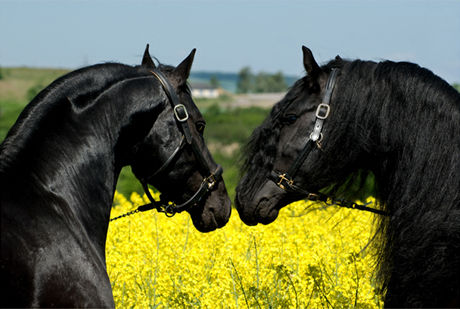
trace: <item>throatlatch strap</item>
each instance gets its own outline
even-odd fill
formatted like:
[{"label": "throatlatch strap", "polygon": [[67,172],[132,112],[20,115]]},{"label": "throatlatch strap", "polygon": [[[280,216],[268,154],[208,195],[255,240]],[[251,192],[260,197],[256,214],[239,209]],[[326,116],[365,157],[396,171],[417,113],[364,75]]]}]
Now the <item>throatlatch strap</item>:
[{"label": "throatlatch strap", "polygon": [[185,145],[184,140],[184,135],[183,135],[180,142],[179,146],[175,149],[173,153],[161,167],[153,174],[144,179],[143,178],[143,182],[147,182],[152,178],[160,174],[167,169],[168,169],[173,162],[184,146]]}]

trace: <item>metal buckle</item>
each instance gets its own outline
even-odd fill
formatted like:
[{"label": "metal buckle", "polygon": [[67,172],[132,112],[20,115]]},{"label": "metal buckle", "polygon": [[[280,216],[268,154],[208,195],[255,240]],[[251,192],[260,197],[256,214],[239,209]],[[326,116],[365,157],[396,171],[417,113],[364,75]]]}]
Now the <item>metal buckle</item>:
[{"label": "metal buckle", "polygon": [[[174,112],[176,119],[180,122],[186,122],[189,117],[186,107],[182,104],[179,104],[174,106]],[[185,115],[183,118],[180,117],[178,111],[179,108],[182,108]]]},{"label": "metal buckle", "polygon": [[[316,118],[324,120],[325,119],[329,116],[330,110],[330,105],[326,104],[327,103],[322,103],[318,105],[316,112]],[[322,111],[321,110],[322,108],[326,108],[326,112],[325,110],[324,114],[321,114]]]},{"label": "metal buckle", "polygon": [[292,186],[293,184],[293,180],[290,179],[284,176],[286,176],[286,173],[282,174],[280,174],[279,177],[279,182],[277,184],[281,189],[285,190],[285,186],[281,183],[284,181],[286,181],[288,185]]},{"label": "metal buckle", "polygon": [[207,185],[209,190],[213,189],[213,188],[217,182],[217,180],[215,178],[214,174],[212,174],[206,178]]}]

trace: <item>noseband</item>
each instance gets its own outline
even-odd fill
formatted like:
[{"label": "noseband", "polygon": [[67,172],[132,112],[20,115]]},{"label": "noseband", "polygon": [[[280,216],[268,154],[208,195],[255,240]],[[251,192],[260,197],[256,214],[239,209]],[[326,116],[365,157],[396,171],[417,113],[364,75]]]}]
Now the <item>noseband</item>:
[{"label": "noseband", "polygon": [[303,196],[312,201],[320,201],[331,205],[335,205],[343,207],[363,210],[368,211],[382,215],[388,215],[386,212],[363,205],[342,199],[333,198],[321,193],[312,193],[294,184],[294,178],[307,157],[315,147],[321,148],[321,142],[323,138],[322,130],[324,122],[328,117],[330,112],[330,105],[329,105],[336,81],[339,69],[333,68],[327,80],[325,92],[322,102],[318,105],[315,116],[316,116],[315,124],[313,130],[310,134],[307,142],[298,156],[287,172],[283,173],[272,170],[268,178],[283,190]]},{"label": "noseband", "polygon": [[[142,185],[145,192],[151,203],[140,206],[135,210],[115,218],[111,219],[111,221],[139,212],[155,209],[159,212],[163,212],[168,216],[188,210],[200,204],[204,197],[208,195],[222,178],[223,169],[219,164],[213,172],[212,171],[199,148],[196,140],[193,136],[187,121],[189,117],[188,111],[184,105],[180,104],[176,93],[174,89],[163,74],[158,70],[150,71],[160,82],[165,92],[172,107],[175,118],[178,125],[181,129],[183,134],[179,145],[157,171],[151,175],[140,179]],[[208,176],[204,177],[198,189],[188,200],[183,203],[178,205],[172,202],[166,201],[162,201],[160,196],[160,201],[155,201],[148,189],[148,182],[155,177],[169,170],[175,160],[186,146],[190,147],[200,167],[201,171],[205,172]]]}]

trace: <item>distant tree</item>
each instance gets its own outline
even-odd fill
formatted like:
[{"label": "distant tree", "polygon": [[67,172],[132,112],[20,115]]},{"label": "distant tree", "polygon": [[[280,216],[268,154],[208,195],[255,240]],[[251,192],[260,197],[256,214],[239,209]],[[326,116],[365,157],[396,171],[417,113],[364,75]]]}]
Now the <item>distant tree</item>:
[{"label": "distant tree", "polygon": [[0,66],[0,80],[4,79],[3,78],[2,68]]},{"label": "distant tree", "polygon": [[252,91],[253,75],[251,71],[250,67],[243,67],[239,72],[238,74],[237,89],[236,88],[237,93],[247,93]]},{"label": "distant tree", "polygon": [[256,75],[254,83],[254,92],[259,93],[269,92],[270,87],[270,83],[271,83],[269,74],[268,74],[264,72],[261,72]]},{"label": "distant tree", "polygon": [[257,93],[276,92],[282,92],[286,91],[288,87],[285,78],[281,71],[274,74],[270,74],[265,72],[260,72],[254,76],[251,71],[249,67],[245,67],[240,70],[238,75],[237,88],[237,93],[244,93],[253,92]]},{"label": "distant tree", "polygon": [[210,78],[210,85],[215,88],[219,88],[220,87],[220,83],[218,79],[215,75],[212,75]]},{"label": "distant tree", "polygon": [[281,92],[286,91],[287,87],[284,76],[281,72],[274,74],[269,74],[264,72],[260,72],[255,78],[254,92],[260,93],[269,92]]},{"label": "distant tree", "polygon": [[273,92],[282,92],[286,91],[288,87],[285,79],[281,71],[280,71],[272,75],[272,79],[273,85],[270,91]]}]

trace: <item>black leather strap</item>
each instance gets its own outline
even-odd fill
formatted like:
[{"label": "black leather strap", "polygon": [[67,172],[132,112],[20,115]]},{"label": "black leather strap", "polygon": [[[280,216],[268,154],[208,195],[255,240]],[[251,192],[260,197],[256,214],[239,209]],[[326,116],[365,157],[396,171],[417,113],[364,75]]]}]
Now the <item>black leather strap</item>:
[{"label": "black leather strap", "polygon": [[191,198],[185,202],[179,205],[175,205],[174,208],[175,212],[179,213],[190,208],[198,205],[201,201],[214,187],[217,183],[221,180],[223,171],[222,166],[218,165],[215,171],[209,176],[204,179],[203,180],[199,188]]},{"label": "black leather strap", "polygon": [[328,79],[326,83],[325,92],[322,103],[317,107],[316,114],[316,119],[314,127],[309,137],[309,139],[315,142],[321,141],[322,137],[322,133],[321,133],[325,119],[329,116],[330,110],[330,105],[329,105],[333,90],[335,85],[336,79],[338,73],[338,69],[333,68]]},{"label": "black leather strap", "polygon": [[168,200],[166,202],[162,200],[161,195],[159,201],[156,201],[150,193],[148,187],[147,183],[142,183],[145,192],[151,203],[144,205],[138,207],[137,211],[144,211],[156,208],[160,212],[164,212],[170,216],[182,212],[198,205],[207,194],[214,189],[217,184],[222,178],[223,170],[221,166],[217,165],[215,171],[208,176],[209,177],[204,178],[199,188],[188,200],[181,204],[170,204]]},{"label": "black leather strap", "polygon": [[[141,180],[141,183],[147,196],[152,203],[138,207],[138,211],[145,211],[155,208],[160,212],[164,212],[168,215],[173,215],[176,213],[186,210],[199,204],[202,200],[215,186],[222,178],[223,169],[219,164],[213,173],[210,168],[198,146],[197,142],[193,137],[188,122],[189,115],[185,106],[180,104],[176,93],[164,75],[158,70],[150,71],[160,82],[172,106],[175,118],[182,129],[183,135],[180,144],[171,155],[155,173]],[[160,197],[160,201],[155,201],[149,191],[147,183],[154,177],[169,169],[175,159],[186,145],[190,145],[202,173],[209,176],[204,178],[198,190],[185,202],[179,205],[173,203],[165,202]]]},{"label": "black leather strap", "polygon": [[314,127],[312,131],[306,144],[289,169],[287,173],[279,173],[279,179],[274,183],[282,184],[283,180],[282,178],[286,178],[286,182],[294,183],[293,179],[309,154],[314,148],[320,138],[324,120],[328,117],[330,110],[329,104],[335,84],[338,72],[338,69],[333,68],[330,74],[326,83],[326,88],[322,103],[318,107],[316,113],[316,119]]},{"label": "black leather strap", "polygon": [[142,182],[146,183],[151,179],[157,176],[163,172],[167,170],[174,161],[180,152],[186,144],[184,142],[184,134],[182,137],[179,145],[169,157],[157,171],[153,174],[143,179],[142,178]]},{"label": "black leather strap", "polygon": [[176,119],[180,125],[184,134],[186,142],[191,145],[193,138],[190,129],[187,122],[188,118],[188,113],[184,105],[180,104],[177,95],[175,91],[167,80],[165,76],[158,70],[154,70],[150,72],[159,80],[162,85],[165,92],[168,97],[173,109]]},{"label": "black leather strap", "polygon": [[310,138],[307,143],[304,147],[301,152],[296,159],[289,169],[287,174],[290,176],[290,179],[294,179],[299,169],[305,160],[308,155],[315,146],[315,143]]},{"label": "black leather strap", "polygon": [[316,146],[320,147],[320,143],[322,139],[322,130],[324,122],[329,115],[330,111],[330,105],[329,105],[335,85],[339,70],[335,68],[333,68],[326,83],[324,96],[321,104],[317,107],[315,124],[306,144],[289,169],[287,173],[272,171],[268,177],[272,181],[283,190],[297,194],[303,198],[314,201],[320,201],[332,205],[368,211],[382,215],[389,215],[385,212],[374,208],[367,207],[367,204],[363,205],[341,199],[336,199],[321,193],[312,193],[294,184],[294,178],[309,154],[314,148]]}]

